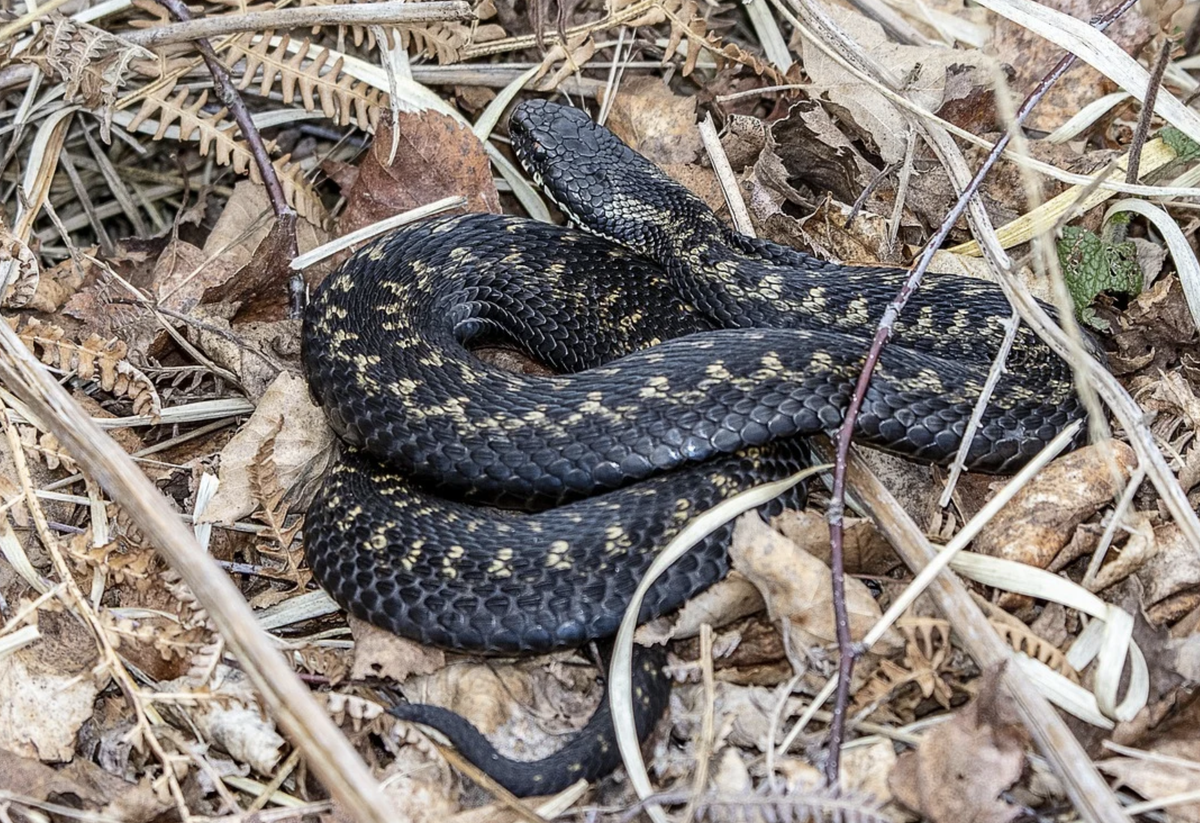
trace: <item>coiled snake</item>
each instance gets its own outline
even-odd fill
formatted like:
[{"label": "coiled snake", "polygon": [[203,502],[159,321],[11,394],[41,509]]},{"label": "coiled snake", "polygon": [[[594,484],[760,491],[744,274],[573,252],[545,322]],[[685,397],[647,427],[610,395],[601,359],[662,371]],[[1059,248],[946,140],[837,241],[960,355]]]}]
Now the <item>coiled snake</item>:
[{"label": "coiled snake", "polygon": [[[432,219],[396,231],[359,252],[318,288],[304,316],[303,356],[311,388],[347,447],[307,513],[306,556],[318,580],[344,608],[364,620],[424,643],[482,652],[546,651],[612,635],[644,569],[691,516],[752,485],[786,476],[806,460],[801,437],[838,427],[880,316],[905,276],[904,270],[842,266],[732,232],[701,201],[579,110],[535,100],[517,107],[510,128],[514,149],[527,170],[582,232],[510,217],[471,215]],[[930,275],[907,308],[878,367],[855,431],[858,441],[927,461],[952,460],[1012,311],[998,287],[977,280]],[[1023,328],[969,452],[968,468],[998,472],[1015,468],[1082,413],[1067,366]],[[609,772],[618,763],[605,704],[580,735],[552,758],[527,764],[502,758],[459,716],[436,707],[399,706],[397,715],[439,727],[473,760],[516,794],[544,793]],[[642,612],[643,620],[670,610],[726,574],[727,528],[697,547],[656,585]],[[467,346],[502,339],[556,370],[558,377],[515,374],[476,359]],[[658,657],[648,656],[637,684],[639,732],[646,734],[666,704]]]}]

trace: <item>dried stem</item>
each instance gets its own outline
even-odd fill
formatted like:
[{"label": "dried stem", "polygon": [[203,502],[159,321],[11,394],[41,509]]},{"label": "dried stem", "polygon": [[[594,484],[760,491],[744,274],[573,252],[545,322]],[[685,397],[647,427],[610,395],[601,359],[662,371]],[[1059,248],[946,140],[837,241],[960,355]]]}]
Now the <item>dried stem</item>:
[{"label": "dried stem", "polygon": [[383,2],[288,8],[234,15],[219,15],[136,31],[124,32],[119,35],[124,41],[145,47],[153,47],[250,31],[282,30],[324,25],[409,25],[440,21],[470,19],[472,14],[469,4],[460,0],[434,0],[417,4],[396,0],[384,0]]},{"label": "dried stem", "polygon": [[[1129,159],[1125,179],[1127,183],[1136,183],[1140,175],[1141,155],[1149,133],[1154,114],[1155,104],[1171,54],[1174,43],[1166,38],[1152,68],[1145,99],[1142,103],[1139,119],[1130,144],[1128,154]],[[1124,221],[1114,221],[1109,224],[1111,231],[1105,238],[1110,242],[1119,243],[1125,240],[1128,224]]]},{"label": "dried stem", "polygon": [[[256,164],[281,230],[285,232],[285,252],[289,259],[295,257],[298,251],[295,229],[296,213],[288,204],[284,191],[261,136],[242,98],[232,82],[227,71],[206,39],[196,39],[195,46],[202,56],[213,78],[215,91],[222,103],[233,116]],[[170,13],[185,24],[193,19],[183,0],[158,0]]]},{"label": "dried stem", "polygon": [[349,818],[367,823],[387,823],[394,815],[357,753],[285,662],[274,643],[259,626],[247,603],[227,576],[219,571],[160,493],[124,451],[94,423],[36,359],[7,324],[0,324],[0,382],[27,404],[79,464],[120,505],[182,578],[205,608],[264,700],[267,709],[302,752],[314,771],[335,798],[345,805]]}]

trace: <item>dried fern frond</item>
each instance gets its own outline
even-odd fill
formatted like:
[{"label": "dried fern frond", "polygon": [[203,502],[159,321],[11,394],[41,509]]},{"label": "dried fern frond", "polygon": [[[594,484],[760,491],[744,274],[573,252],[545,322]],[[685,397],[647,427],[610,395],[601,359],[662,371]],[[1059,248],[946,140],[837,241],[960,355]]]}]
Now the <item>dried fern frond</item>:
[{"label": "dried fern frond", "polygon": [[[24,327],[16,331],[19,337],[42,362],[52,367],[75,373],[83,380],[97,380],[103,390],[115,396],[130,398],[135,415],[161,416],[162,406],[158,393],[150,379],[127,359],[128,344],[116,338],[107,340],[94,333],[81,343],[67,339],[65,329],[30,318]],[[15,328],[16,318],[9,322]]]},{"label": "dried fern frond", "polygon": [[668,59],[674,54],[680,43],[686,41],[687,49],[682,74],[687,77],[693,70],[702,51],[710,51],[719,68],[731,62],[745,66],[760,76],[766,76],[775,84],[787,83],[786,77],[773,66],[732,43],[726,43],[716,34],[708,30],[708,21],[700,12],[697,0],[661,0],[659,7],[672,26],[664,58]]},{"label": "dried fern frond", "polygon": [[343,58],[339,56],[330,64],[330,49],[319,49],[315,58],[307,57],[312,44],[307,39],[301,42],[298,49],[291,49],[292,41],[287,34],[276,40],[269,31],[264,35],[250,33],[234,38],[226,49],[226,63],[233,65],[244,59],[238,88],[244,89],[258,81],[258,93],[265,97],[279,85],[285,103],[295,103],[298,90],[301,104],[306,111],[315,111],[319,102],[322,114],[342,126],[353,124],[366,131],[374,131],[380,111],[387,108],[387,96],[379,90],[362,81],[357,81],[342,71]]},{"label": "dried fern frond", "polygon": [[992,625],[1011,648],[1041,662],[1053,670],[1076,683],[1080,680],[1079,675],[1062,651],[1024,626],[1020,626],[1001,621],[991,620]]},{"label": "dried fern frond", "polygon": [[15,236],[4,226],[0,223],[0,290],[0,307],[9,308],[21,308],[28,304],[36,292],[40,281],[40,270],[36,256],[26,244]]},{"label": "dried fern frond", "polygon": [[716,823],[731,823],[735,821],[770,823],[815,823],[822,820],[831,823],[895,823],[881,809],[881,804],[871,796],[827,788],[774,791],[765,785],[761,790],[736,793],[707,792],[696,798],[684,793],[652,796],[646,802],[677,805],[694,800],[695,820]]},{"label": "dried fern frond", "polygon": [[292,546],[303,523],[303,518],[295,518],[290,526],[285,524],[289,509],[286,493],[280,483],[275,458],[276,437],[282,428],[283,422],[282,417],[268,436],[264,438],[256,451],[255,458],[248,467],[248,475],[251,492],[262,507],[253,516],[268,527],[267,535],[272,542],[256,546],[258,552],[280,560],[284,566],[274,575],[294,583],[299,588],[303,588],[311,578],[311,573],[302,564],[303,555],[300,549],[293,550]]},{"label": "dried fern frond", "polygon": [[412,53],[436,58],[442,65],[460,62],[468,49],[500,40],[506,35],[504,29],[495,24],[471,25],[455,21],[443,21],[400,29],[401,43]]},{"label": "dried fern frond", "polygon": [[41,461],[51,470],[61,468],[69,472],[75,472],[77,467],[71,456],[62,449],[59,439],[53,434],[49,432],[42,434],[34,426],[18,425],[17,429],[24,451],[32,457]]},{"label": "dried fern frond", "polygon": [[144,48],[127,42],[99,28],[52,13],[48,22],[34,38],[29,47],[17,56],[19,61],[37,65],[51,81],[62,83],[67,103],[79,102],[100,114],[102,139],[109,143],[113,111],[118,91],[126,83],[132,60],[152,60],[154,55]]},{"label": "dried fern frond", "polygon": [[258,182],[257,170],[253,170],[252,158],[248,150],[236,137],[236,124],[226,118],[227,111],[223,108],[211,114],[202,110],[208,99],[208,92],[203,90],[193,102],[188,102],[189,90],[183,89],[173,96],[174,86],[164,86],[143,99],[141,108],[127,127],[131,131],[137,130],[154,116],[158,119],[151,139],[157,141],[167,137],[172,126],[178,123],[177,133],[172,136],[181,141],[197,139],[201,156],[207,156],[215,149],[215,160],[220,165],[232,165],[235,171],[241,174],[249,173]]},{"label": "dried fern frond", "polygon": [[[261,176],[246,145],[237,135],[237,125],[226,119],[227,111],[224,107],[212,114],[203,110],[208,98],[207,91],[203,91],[193,102],[188,102],[189,90],[183,89],[173,96],[174,86],[165,84],[142,99],[142,106],[126,127],[132,132],[150,122],[150,117],[158,118],[153,124],[152,139],[157,141],[169,137],[183,141],[196,138],[201,157],[215,151],[215,161],[220,165],[231,165],[238,174],[248,174],[253,181],[260,182]],[[303,170],[289,162],[290,155],[272,161],[280,180],[287,201],[302,217],[316,224],[322,223],[326,216],[325,207],[304,178]],[[267,143],[268,151],[273,150],[275,144]]]},{"label": "dried fern frond", "polygon": [[536,76],[540,78],[555,65],[561,63],[558,69],[541,83],[541,88],[548,90],[557,88],[567,77],[575,73],[594,56],[596,49],[595,37],[588,35],[575,40],[568,40],[567,44],[559,43],[555,44],[548,49]]}]

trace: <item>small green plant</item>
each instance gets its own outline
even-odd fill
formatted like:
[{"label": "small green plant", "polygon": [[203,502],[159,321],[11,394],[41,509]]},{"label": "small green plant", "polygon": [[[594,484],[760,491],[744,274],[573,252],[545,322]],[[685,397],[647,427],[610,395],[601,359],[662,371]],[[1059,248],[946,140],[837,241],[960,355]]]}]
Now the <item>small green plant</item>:
[{"label": "small green plant", "polygon": [[[1063,229],[1057,248],[1060,263],[1068,289],[1081,322],[1103,331],[1108,331],[1108,324],[1097,316],[1091,305],[1095,298],[1102,292],[1136,295],[1142,290],[1142,273],[1137,263],[1135,245],[1128,241],[1114,242],[1107,240],[1084,228],[1069,226]],[[1128,222],[1128,215],[1116,215],[1110,223]]]}]

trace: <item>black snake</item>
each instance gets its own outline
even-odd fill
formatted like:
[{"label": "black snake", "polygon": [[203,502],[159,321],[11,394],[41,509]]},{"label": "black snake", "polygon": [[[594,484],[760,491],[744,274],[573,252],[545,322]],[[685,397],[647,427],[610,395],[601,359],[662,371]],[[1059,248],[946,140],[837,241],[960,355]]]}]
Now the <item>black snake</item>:
[{"label": "black snake", "polygon": [[[534,100],[517,107],[509,125],[515,151],[526,168],[582,232],[516,218],[480,214],[433,219],[400,229],[360,251],[317,290],[304,317],[303,356],[312,389],[347,448],[307,513],[306,554],[317,579],[351,614],[421,642],[480,652],[546,651],[611,636],[644,569],[691,516],[752,485],[788,475],[806,460],[802,437],[838,427],[881,313],[907,274],[899,269],[843,266],[732,232],[703,203],[578,110]],[[858,441],[928,461],[952,460],[1012,311],[999,288],[985,282],[931,274],[910,302],[876,371],[855,432]],[[1017,467],[1082,413],[1067,366],[1023,328],[969,453],[968,468],[998,472]],[[529,764],[502,758],[460,716],[434,707],[400,706],[397,715],[442,728],[466,755],[517,794],[543,793],[610,771],[618,762],[605,705],[580,736],[551,758]],[[726,574],[727,527],[705,541],[657,582],[640,616],[644,619],[670,610]],[[480,361],[467,346],[502,340],[554,369],[558,376],[520,375]],[[649,656],[637,684],[639,732],[647,733],[665,704],[657,657]]]}]

